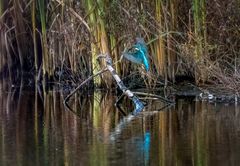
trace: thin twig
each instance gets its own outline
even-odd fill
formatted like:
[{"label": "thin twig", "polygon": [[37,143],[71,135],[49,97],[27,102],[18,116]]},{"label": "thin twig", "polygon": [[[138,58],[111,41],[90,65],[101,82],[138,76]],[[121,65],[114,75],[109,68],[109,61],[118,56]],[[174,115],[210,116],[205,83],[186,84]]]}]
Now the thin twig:
[{"label": "thin twig", "polygon": [[[64,104],[66,105],[66,104],[70,98],[72,95],[73,97],[73,93],[74,95],[82,86],[95,77],[107,71],[108,70],[106,66],[105,68],[101,70],[94,75],[91,76],[84,81],[73,90],[64,100]],[[117,61],[112,65],[116,65],[119,61],[120,63],[121,59]]]},{"label": "thin twig", "polygon": [[68,9],[71,13],[72,14],[82,22],[89,32],[90,32],[90,28],[86,21],[72,8],[69,6],[64,5],[66,4],[64,3],[59,0],[54,0],[63,6],[66,6]]},{"label": "thin twig", "polygon": [[150,97],[153,97],[161,100],[167,103],[175,103],[175,102],[170,100],[158,95],[149,93],[139,92],[133,92],[134,94],[139,95]]},{"label": "thin twig", "polygon": [[79,85],[76,87],[78,88],[74,88],[76,89],[72,91],[64,100],[64,104],[66,105],[66,103],[67,103],[71,96],[73,96],[73,94],[74,94],[85,84],[89,81],[93,79],[95,77],[107,71],[107,68],[105,68],[101,70],[94,75],[91,76],[84,81]]}]

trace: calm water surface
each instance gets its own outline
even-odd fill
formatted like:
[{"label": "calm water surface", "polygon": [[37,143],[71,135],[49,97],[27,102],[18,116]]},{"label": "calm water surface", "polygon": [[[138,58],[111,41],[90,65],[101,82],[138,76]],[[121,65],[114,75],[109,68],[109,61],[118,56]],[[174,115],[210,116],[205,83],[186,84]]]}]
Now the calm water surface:
[{"label": "calm water surface", "polygon": [[[148,106],[144,112],[135,117],[129,116],[125,116],[113,105],[117,97],[111,94],[97,92],[76,97],[71,101],[70,105],[74,112],[69,111],[63,106],[61,93],[52,91],[43,94],[32,91],[12,91],[6,90],[2,85],[0,96],[0,165],[21,165],[19,166],[34,165],[38,166],[47,165],[91,165],[95,166],[116,165],[185,165],[239,165],[240,161],[240,107],[235,105],[218,104],[196,101],[193,99],[178,99],[175,106],[159,111],[164,105],[162,102],[150,102]],[[122,107],[126,114],[130,113],[132,109],[128,102]]]}]

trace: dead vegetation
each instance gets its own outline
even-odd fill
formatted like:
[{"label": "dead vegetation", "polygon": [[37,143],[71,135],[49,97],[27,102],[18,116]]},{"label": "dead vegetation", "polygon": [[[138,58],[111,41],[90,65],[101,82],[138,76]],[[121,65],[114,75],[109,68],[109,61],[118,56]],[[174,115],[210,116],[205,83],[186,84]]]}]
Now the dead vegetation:
[{"label": "dead vegetation", "polygon": [[[120,58],[122,51],[132,45],[135,37],[143,37],[148,44],[151,68],[149,73],[145,73],[138,66],[125,61],[116,65],[116,71],[123,78],[142,78],[140,84],[149,88],[175,82],[177,76],[187,75],[193,77],[197,85],[217,85],[216,88],[228,90],[234,93],[239,93],[239,77],[240,70],[239,66],[240,42],[239,38],[240,34],[240,9],[238,0],[215,1],[193,0],[184,1],[180,0],[171,0],[166,2],[161,0],[151,1],[118,1],[112,0],[107,2],[81,1],[56,0],[39,2],[35,0],[31,1],[23,0],[1,1],[0,19],[1,39],[0,45],[1,49],[1,75],[8,75],[13,82],[18,80],[16,76],[21,77],[21,72],[33,72],[38,76],[38,80],[52,81],[64,84],[70,84],[74,86],[100,70],[99,63],[96,59],[97,54],[109,52],[115,62]],[[111,76],[105,75],[100,79],[94,79],[94,85],[108,87],[112,86]]]}]

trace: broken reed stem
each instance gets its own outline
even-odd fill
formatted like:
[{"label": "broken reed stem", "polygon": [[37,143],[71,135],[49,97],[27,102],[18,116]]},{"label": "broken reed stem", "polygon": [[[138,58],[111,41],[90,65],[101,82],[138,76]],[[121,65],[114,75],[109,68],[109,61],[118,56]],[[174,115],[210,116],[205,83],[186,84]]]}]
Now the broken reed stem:
[{"label": "broken reed stem", "polygon": [[140,101],[138,97],[133,94],[124,84],[120,78],[117,74],[115,70],[112,66],[113,66],[112,62],[112,58],[107,54],[103,55],[99,55],[98,58],[103,58],[105,59],[108,71],[110,72],[112,76],[115,80],[119,88],[122,90],[123,94],[124,94],[131,100],[132,100],[135,106],[135,108],[133,112],[134,115],[135,113],[135,115],[143,110],[144,106],[142,102]]},{"label": "broken reed stem", "polygon": [[137,96],[136,96],[125,86],[113,67],[118,61],[113,64],[112,65],[112,60],[110,56],[108,54],[104,55],[101,54],[97,56],[97,59],[104,58],[107,66],[103,69],[95,74],[91,76],[80,84],[79,86],[66,97],[64,101],[64,105],[68,107],[67,102],[69,101],[70,97],[74,95],[81,87],[89,81],[93,79],[95,77],[103,73],[108,70],[111,74],[115,80],[117,84],[124,94],[131,100],[132,100],[135,106],[135,108],[133,112],[133,114],[136,114],[142,111],[144,107],[143,103],[139,100]]}]

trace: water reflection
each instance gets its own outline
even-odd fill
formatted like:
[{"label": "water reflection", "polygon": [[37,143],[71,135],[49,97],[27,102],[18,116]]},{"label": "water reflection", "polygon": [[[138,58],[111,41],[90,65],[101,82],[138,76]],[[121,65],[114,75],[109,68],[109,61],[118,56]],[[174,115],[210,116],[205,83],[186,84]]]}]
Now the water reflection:
[{"label": "water reflection", "polygon": [[[15,91],[6,90],[6,85],[1,84],[0,107],[0,165],[114,165],[237,165],[240,159],[240,122],[239,107],[232,105],[216,104],[211,104],[204,102],[196,102],[190,99],[179,99],[174,107],[168,108],[163,111],[157,112],[152,112],[163,107],[163,103],[159,102],[151,102],[145,111],[149,112],[141,114],[119,127],[124,118],[120,111],[113,106],[117,98],[111,94],[96,92],[93,94],[87,94],[75,96],[70,103],[71,108],[75,111],[74,113],[65,109],[62,103],[62,97],[61,93],[53,91],[41,94],[39,91],[25,91],[13,90]],[[130,108],[130,103],[126,103],[123,107]],[[131,109],[125,109],[126,113],[130,113]],[[110,138],[115,133],[114,139]]]}]

